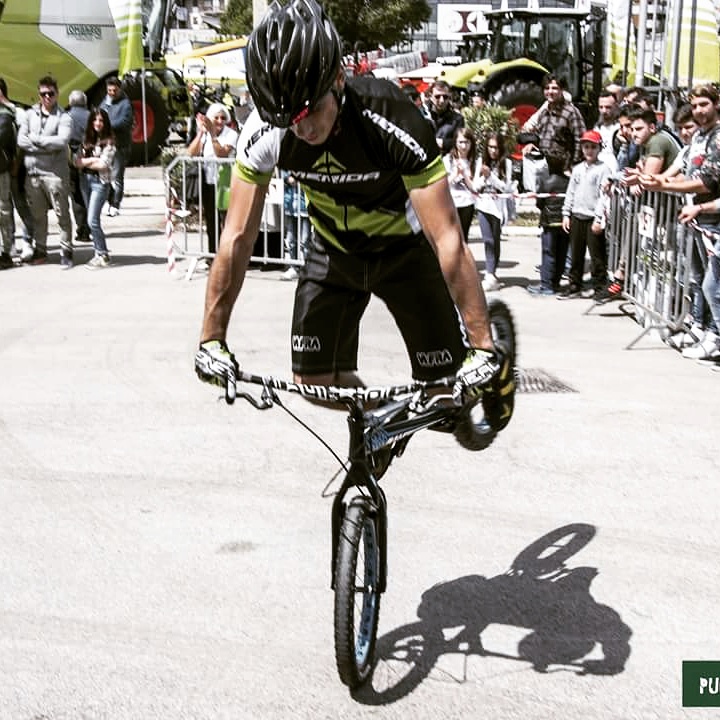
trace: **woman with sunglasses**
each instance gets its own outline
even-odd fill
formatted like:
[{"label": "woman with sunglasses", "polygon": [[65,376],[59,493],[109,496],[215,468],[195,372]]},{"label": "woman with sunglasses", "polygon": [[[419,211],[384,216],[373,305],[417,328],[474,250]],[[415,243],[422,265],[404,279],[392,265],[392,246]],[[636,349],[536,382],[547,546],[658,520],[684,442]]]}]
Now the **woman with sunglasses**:
[{"label": "woman with sunglasses", "polygon": [[102,209],[109,196],[112,179],[112,172],[116,149],[115,138],[107,112],[102,109],[96,109],[90,113],[83,143],[75,160],[75,166],[82,171],[81,186],[87,207],[88,223],[91,232],[95,253],[85,267],[92,270],[107,268],[111,264],[105,237],[100,220]]}]

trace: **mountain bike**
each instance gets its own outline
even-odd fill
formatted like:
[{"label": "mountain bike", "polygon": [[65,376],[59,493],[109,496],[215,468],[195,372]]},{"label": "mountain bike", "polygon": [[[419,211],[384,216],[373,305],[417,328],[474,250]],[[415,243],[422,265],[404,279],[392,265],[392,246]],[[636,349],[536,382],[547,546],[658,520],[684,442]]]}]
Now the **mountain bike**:
[{"label": "mountain bike", "polygon": [[[277,391],[295,393],[311,400],[344,404],[348,411],[349,445],[347,462],[343,462],[319,436],[311,430],[340,462],[346,474],[334,498],[331,511],[332,573],[331,587],[334,592],[334,635],[336,664],[341,681],[353,690],[368,680],[373,668],[381,597],[387,586],[387,501],[379,482],[394,458],[402,455],[411,437],[422,428],[452,433],[461,446],[473,450],[482,450],[491,444],[496,434],[482,418],[482,398],[460,406],[453,400],[452,389],[456,381],[455,375],[431,381],[415,381],[407,384],[381,387],[339,387],[301,384],[241,371],[237,378],[227,383],[225,399],[230,404],[240,397],[262,411],[278,405],[284,408]],[[492,300],[488,306],[494,342],[504,347],[514,368],[516,354],[515,323],[509,309],[502,301]],[[259,396],[240,389],[243,383],[262,386]]]}]

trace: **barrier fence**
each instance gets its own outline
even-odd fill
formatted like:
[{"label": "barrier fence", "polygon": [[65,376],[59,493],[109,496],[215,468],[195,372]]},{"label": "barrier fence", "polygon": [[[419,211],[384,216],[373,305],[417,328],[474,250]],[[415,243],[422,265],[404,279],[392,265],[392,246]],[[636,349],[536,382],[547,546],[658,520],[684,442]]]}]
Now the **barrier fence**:
[{"label": "barrier fence", "polygon": [[[677,218],[685,197],[679,194],[646,191],[639,195],[616,183],[610,191],[606,228],[609,271],[622,273],[621,308],[642,326],[642,332],[626,347],[631,348],[652,329],[675,333],[685,324],[695,294],[702,280],[702,268],[697,268],[698,260],[707,265],[707,257],[700,229],[679,224]],[[199,157],[177,156],[165,170],[167,213],[168,267],[173,268],[178,254],[191,260],[185,276],[190,280],[201,259],[211,260],[214,255],[209,249],[207,223],[202,215],[210,208],[216,213],[214,226],[218,242],[229,191],[230,168],[234,159],[205,160]],[[280,176],[271,180],[264,207],[260,231],[250,262],[297,267],[303,263],[303,242],[297,242],[290,255],[285,244],[288,229],[283,203],[285,184]],[[226,170],[218,173],[219,183],[213,187],[200,181],[204,168],[213,163]],[[301,239],[308,225],[307,216],[297,211],[286,217],[293,222],[296,238]],[[552,194],[525,193],[497,195],[524,199],[562,196]],[[204,202],[203,192],[214,192],[215,204]]]},{"label": "barrier fence", "polygon": [[631,348],[653,328],[665,333],[681,329],[690,310],[696,278],[692,274],[692,259],[698,237],[698,230],[678,223],[678,214],[685,201],[683,194],[647,191],[637,196],[630,189],[615,185],[610,193],[610,209],[606,229],[609,270],[622,278],[621,298],[633,308],[625,312],[632,313],[644,330],[626,347]]},{"label": "barrier fence", "polygon": [[[174,270],[177,257],[183,257],[189,260],[185,279],[191,279],[201,261],[211,261],[214,257],[211,247],[217,248],[227,208],[233,158],[220,158],[209,160],[199,157],[182,155],[176,157],[169,163],[164,172],[166,207],[166,234],[168,245],[168,270]],[[284,211],[285,183],[281,177],[273,177],[270,183],[265,201],[259,234],[252,251],[251,262],[263,265],[299,266],[303,264],[303,242],[308,224],[307,216],[299,211],[287,217]],[[285,247],[285,241],[291,234],[298,240],[293,248]],[[216,183],[208,183],[205,179],[216,179]],[[291,216],[293,228],[287,227]],[[208,212],[213,215],[208,223]]]}]

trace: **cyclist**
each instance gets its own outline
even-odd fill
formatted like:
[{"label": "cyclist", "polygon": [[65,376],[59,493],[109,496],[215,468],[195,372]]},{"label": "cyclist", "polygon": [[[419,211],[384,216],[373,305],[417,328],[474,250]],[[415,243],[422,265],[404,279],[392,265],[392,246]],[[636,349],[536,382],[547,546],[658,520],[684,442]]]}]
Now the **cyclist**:
[{"label": "cyclist", "polygon": [[230,315],[242,286],[251,252],[259,231],[266,191],[275,167],[292,172],[306,193],[309,214],[315,231],[297,285],[292,326],[292,369],[297,383],[362,386],[356,373],[359,321],[373,293],[385,302],[404,337],[415,379],[430,380],[457,373],[455,393],[459,403],[481,395],[486,424],[495,432],[505,427],[512,413],[514,396],[512,359],[492,341],[485,300],[471,253],[465,242],[431,126],[401,91],[389,82],[365,76],[346,80],[342,65],[341,43],[335,27],[315,0],[292,0],[286,6],[274,1],[249,39],[247,50],[247,83],[256,107],[243,127],[234,168],[229,209],[218,252],[208,279],[200,347],[194,361],[200,379],[223,386],[239,369],[225,341]]}]

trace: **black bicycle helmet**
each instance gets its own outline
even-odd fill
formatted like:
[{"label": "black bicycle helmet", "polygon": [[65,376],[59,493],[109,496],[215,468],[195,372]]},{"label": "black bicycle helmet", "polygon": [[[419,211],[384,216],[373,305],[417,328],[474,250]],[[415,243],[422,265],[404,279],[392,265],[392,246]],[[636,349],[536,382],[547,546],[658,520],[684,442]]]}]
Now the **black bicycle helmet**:
[{"label": "black bicycle helmet", "polygon": [[277,127],[288,128],[304,110],[309,110],[331,89],[341,65],[341,45],[338,33],[321,6],[314,0],[292,0],[286,6],[275,0],[249,38],[246,61],[247,83],[256,107],[264,120]]}]

